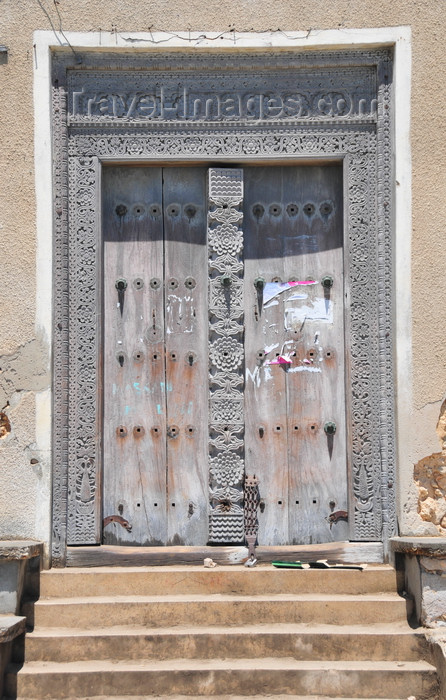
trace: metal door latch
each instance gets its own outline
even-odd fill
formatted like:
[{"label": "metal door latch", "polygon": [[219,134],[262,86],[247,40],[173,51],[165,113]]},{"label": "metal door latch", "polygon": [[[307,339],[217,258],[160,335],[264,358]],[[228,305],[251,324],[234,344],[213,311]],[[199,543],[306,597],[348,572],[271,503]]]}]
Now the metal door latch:
[{"label": "metal door latch", "polygon": [[124,528],[129,532],[133,531],[132,530],[132,526],[126,519],[119,515],[111,515],[103,518],[103,529],[112,522],[116,522]]},{"label": "metal door latch", "polygon": [[250,567],[254,566],[257,562],[255,553],[255,549],[258,532],[258,525],[257,510],[259,503],[259,487],[258,489],[259,480],[255,475],[251,476],[245,475],[244,493],[245,497],[244,502],[245,536],[246,541],[248,545],[248,558],[244,565]]},{"label": "metal door latch", "polygon": [[336,524],[339,520],[348,521],[348,512],[343,510],[339,510],[332,513],[327,517],[330,527],[330,531],[332,528],[333,524]]}]

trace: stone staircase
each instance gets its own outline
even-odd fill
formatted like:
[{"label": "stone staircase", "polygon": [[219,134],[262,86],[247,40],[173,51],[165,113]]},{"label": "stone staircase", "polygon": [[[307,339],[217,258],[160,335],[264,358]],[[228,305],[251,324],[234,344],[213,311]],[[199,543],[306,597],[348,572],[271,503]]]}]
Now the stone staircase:
[{"label": "stone staircase", "polygon": [[387,566],[371,566],[364,571],[276,569],[267,564],[250,569],[239,566],[223,566],[213,569],[191,566],[51,570],[41,573],[41,597],[34,606],[34,631],[26,635],[23,664],[10,665],[6,678],[6,696],[37,700],[43,698],[99,698],[198,697],[227,698],[247,697],[341,698],[436,699],[437,672],[429,662],[429,648],[422,630],[411,629],[407,622],[407,600],[397,595],[394,570]]}]

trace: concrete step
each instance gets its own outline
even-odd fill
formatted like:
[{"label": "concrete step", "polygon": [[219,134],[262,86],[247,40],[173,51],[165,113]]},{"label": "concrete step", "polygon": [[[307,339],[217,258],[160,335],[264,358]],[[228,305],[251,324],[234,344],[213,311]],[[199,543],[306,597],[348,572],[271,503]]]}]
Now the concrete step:
[{"label": "concrete step", "polygon": [[231,657],[235,658],[290,657],[301,660],[376,660],[413,661],[430,656],[424,633],[412,631],[405,623],[347,626],[288,624],[248,625],[241,627],[164,628],[150,629],[140,627],[84,630],[59,628],[40,628],[26,636],[25,661],[54,661],[63,662],[113,659],[117,661],[145,659],[162,660],[171,658],[206,659]]},{"label": "concrete step", "polygon": [[382,661],[301,661],[289,658],[199,660],[181,659],[165,661],[114,662],[110,661],[81,661],[61,664],[49,662],[30,662],[15,674],[7,674],[6,684],[7,692],[11,697],[40,699],[47,698],[88,697],[104,695],[111,698],[128,694],[149,696],[178,694],[187,689],[188,696],[243,695],[308,695],[316,690],[323,697],[381,698],[436,697],[436,669],[425,661],[386,662]]},{"label": "concrete step", "polygon": [[429,663],[429,649],[422,631],[411,630],[406,621],[412,604],[396,594],[396,576],[392,567],[375,565],[363,570],[285,570],[267,565],[249,569],[239,566],[221,566],[211,569],[195,566],[76,569],[54,570],[41,574],[41,598],[34,606],[35,631],[26,637],[24,666],[11,668],[7,676],[6,694],[24,700],[58,699],[85,700],[141,700],[153,697],[183,700],[193,697],[227,700],[248,697],[296,698],[300,700],[374,700],[406,700],[411,697],[435,700],[437,673]]},{"label": "concrete step", "polygon": [[125,569],[114,567],[55,569],[41,573],[41,597],[77,597],[115,595],[165,595],[166,593],[191,594],[221,593],[246,595],[288,593],[338,593],[351,594],[391,592],[396,590],[396,576],[393,568],[386,565],[375,565],[367,567],[364,571],[346,570],[309,570],[277,569],[268,564],[250,569],[240,566],[220,566],[214,569],[193,566],[159,567],[136,567]]},{"label": "concrete step", "polygon": [[260,623],[328,623],[334,625],[359,624],[372,624],[384,619],[388,623],[407,620],[407,601],[396,594],[383,593],[370,595],[286,594],[247,596],[219,594],[206,595],[134,596],[110,596],[75,598],[41,599],[34,606],[35,627],[75,627],[87,629],[108,626],[125,625],[132,626],[139,625],[156,627],[185,625],[194,626],[212,625],[233,626]]}]

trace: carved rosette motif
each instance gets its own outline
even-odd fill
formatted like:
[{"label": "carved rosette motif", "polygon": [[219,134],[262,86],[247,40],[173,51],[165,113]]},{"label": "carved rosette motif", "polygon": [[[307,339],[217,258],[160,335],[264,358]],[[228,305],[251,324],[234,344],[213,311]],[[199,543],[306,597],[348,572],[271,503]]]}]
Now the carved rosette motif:
[{"label": "carved rosette motif", "polygon": [[[65,107],[65,91],[70,92],[69,55],[54,58],[60,86],[54,89],[53,126],[55,214],[55,260],[54,283],[55,317],[54,373],[56,390],[54,404],[53,555],[62,562],[66,531],[71,545],[100,542],[100,416],[96,405],[100,378],[100,330],[97,312],[101,305],[98,206],[100,199],[100,162],[108,160],[162,162],[171,159],[222,158],[226,160],[298,158],[344,158],[346,190],[347,253],[349,261],[350,301],[347,322],[351,363],[348,398],[351,417],[352,540],[385,539],[396,532],[395,489],[394,404],[392,341],[392,112],[391,55],[386,49],[366,52],[284,53],[275,58],[276,67],[282,71],[283,88],[287,89],[290,62],[299,62],[299,69],[317,74],[322,61],[330,68],[322,76],[341,71],[346,88],[340,91],[331,77],[322,95],[316,95],[308,81],[305,96],[306,111],[296,111],[296,121],[274,119],[274,103],[270,103],[270,115],[265,121],[184,121],[172,119],[166,122],[102,117],[101,102],[93,119],[71,118]],[[220,199],[209,184],[212,209],[209,216],[210,328],[210,416],[211,542],[243,541],[243,354],[242,349],[243,319],[241,299],[243,274],[241,215],[235,194],[242,179],[226,183],[234,198]],[[208,66],[219,59],[203,53],[199,56],[168,54],[162,60],[171,71],[193,70],[205,86]],[[266,58],[258,54],[225,58],[234,68],[246,70],[251,77]],[[98,81],[116,58],[103,54],[85,58],[97,67]],[[125,60],[127,68],[146,68],[152,60],[158,67],[160,59],[128,55]],[[362,97],[363,85],[353,80],[360,65],[366,66],[365,103]],[[228,168],[214,169],[218,173],[242,172]],[[232,455],[232,469],[223,455]],[[221,285],[222,276],[231,281],[228,286]]]},{"label": "carved rosette motif", "polygon": [[210,489],[209,542],[214,543],[239,543],[244,541],[244,517],[242,505],[243,497],[244,465],[243,452],[244,416],[243,390],[244,386],[243,301],[243,236],[242,229],[243,173],[242,169],[210,168],[209,173],[208,200],[209,204],[208,225],[209,279],[209,362],[210,416],[209,461]]}]

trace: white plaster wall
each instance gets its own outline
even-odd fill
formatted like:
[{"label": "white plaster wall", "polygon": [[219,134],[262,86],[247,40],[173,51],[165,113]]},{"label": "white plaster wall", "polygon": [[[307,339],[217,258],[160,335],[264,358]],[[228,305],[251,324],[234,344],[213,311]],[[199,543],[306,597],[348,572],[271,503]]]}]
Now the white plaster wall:
[{"label": "white plaster wall", "polygon": [[[274,5],[264,0],[195,0],[173,3],[162,0],[110,0],[106,3],[87,0],[36,3],[28,0],[3,0],[0,15],[0,43],[9,46],[7,61],[0,53],[0,81],[3,89],[0,104],[1,167],[0,198],[1,271],[4,286],[0,335],[0,383],[8,404],[1,405],[11,420],[12,432],[0,441],[1,497],[0,537],[17,536],[50,539],[50,377],[48,373],[52,332],[51,309],[51,191],[47,181],[50,170],[50,144],[47,118],[48,90],[48,45],[69,42],[81,46],[124,46],[139,33],[140,42],[129,42],[133,46],[199,45],[213,49],[229,45],[242,48],[263,45],[314,47],[321,45],[344,46],[352,42],[397,43],[400,58],[396,68],[396,106],[398,127],[396,131],[396,281],[397,397],[400,522],[403,533],[424,529],[418,518],[412,476],[414,462],[438,449],[435,437],[436,412],[446,388],[446,368],[443,358],[444,299],[445,291],[443,231],[446,218],[444,112],[441,99],[446,61],[443,45],[445,22],[438,0],[407,0],[404,4],[378,0],[324,2],[317,0],[278,0]],[[34,360],[31,374],[22,366],[30,342]],[[189,28],[198,29],[210,39],[190,39]],[[5,385],[3,368],[6,362],[11,369]],[[225,39],[218,38],[220,33],[235,28]],[[155,30],[167,32],[171,38],[157,34]]]}]

